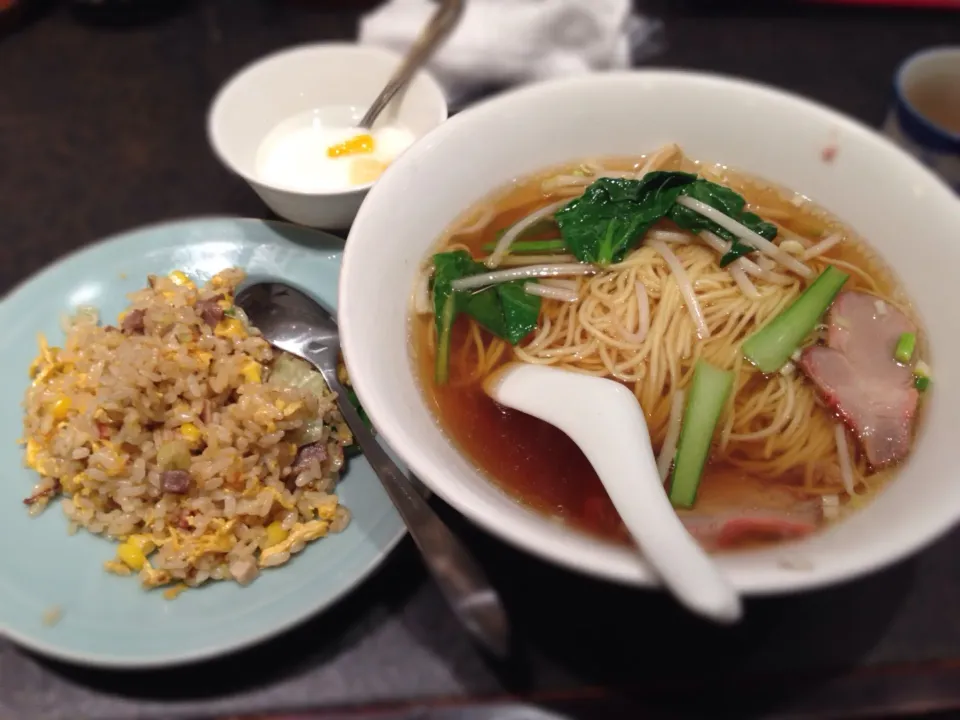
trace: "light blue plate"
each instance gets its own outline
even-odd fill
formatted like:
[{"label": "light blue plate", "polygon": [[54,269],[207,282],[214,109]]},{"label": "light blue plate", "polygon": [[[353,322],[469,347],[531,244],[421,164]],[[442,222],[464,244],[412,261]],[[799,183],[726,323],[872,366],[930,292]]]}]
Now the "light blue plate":
[{"label": "light blue plate", "polygon": [[[124,307],[126,294],[145,285],[147,275],[179,269],[204,279],[230,265],[245,268],[252,279],[278,278],[299,286],[332,309],[336,304],[342,240],[287,224],[231,219],[203,219],[154,226],[118,236],[67,257],[17,288],[0,303],[4,381],[0,386],[0,465],[5,469],[0,487],[0,635],[44,654],[79,663],[115,667],[154,667],[207,658],[266,639],[332,604],[374,570],[404,534],[403,524],[365,459],[353,458],[338,491],[354,518],[345,531],[312,544],[286,566],[265,572],[246,589],[231,582],[214,583],[167,601],[160,592],[144,592],[135,578],[109,575],[101,567],[115,552],[115,544],[81,531],[69,537],[64,516],[55,502],[40,517],[30,518],[22,502],[38,479],[22,465],[22,450],[16,443],[22,428],[21,402],[28,384],[27,369],[36,352],[36,333],[44,332],[53,345],[60,341],[60,317],[78,305],[96,305],[105,317],[114,317]],[[63,613],[57,624],[44,624],[45,613],[54,607]]]}]

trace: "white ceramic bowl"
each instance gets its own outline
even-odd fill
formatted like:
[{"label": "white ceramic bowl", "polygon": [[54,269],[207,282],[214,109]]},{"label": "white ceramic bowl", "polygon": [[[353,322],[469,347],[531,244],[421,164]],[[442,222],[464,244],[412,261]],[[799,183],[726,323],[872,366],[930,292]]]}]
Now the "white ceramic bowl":
[{"label": "white ceramic bowl", "polygon": [[[458,115],[411,148],[370,192],[348,237],[340,281],[339,308],[343,349],[359,398],[386,440],[432,490],[476,523],[517,546],[554,563],[608,579],[646,586],[656,582],[648,566],[628,549],[614,547],[564,528],[514,501],[485,478],[447,440],[424,401],[409,358],[408,309],[418,267],[450,221],[485,194],[521,176],[564,161],[591,156],[644,153],[670,141],[679,143],[690,156],[743,169],[802,193],[837,214],[864,235],[898,272],[917,306],[929,332],[934,380],[915,451],[898,478],[870,506],[846,521],[797,543],[716,558],[733,584],[744,593],[789,592],[836,582],[879,568],[920,549],[953,526],[960,516],[956,431],[960,426],[960,333],[957,329],[960,204],[950,190],[920,163],[865,126],[824,107],[774,89],[720,77],[669,71],[643,71],[550,82],[506,94]],[[838,149],[831,163],[824,160],[823,149],[831,145]]]},{"label": "white ceramic bowl", "polygon": [[[401,57],[387,50],[344,43],[302,45],[280,51],[258,60],[242,69],[221,88],[213,102],[208,115],[208,139],[221,162],[230,170],[245,179],[266,205],[281,217],[303,225],[331,229],[345,228],[349,226],[369,188],[370,184],[336,192],[307,193],[266,184],[257,177],[256,155],[262,141],[279,123],[299,114],[323,107],[353,107],[361,117],[399,64]],[[447,119],[447,105],[441,88],[429,74],[420,71],[405,90],[391,102],[377,123],[396,122],[419,138]]]}]

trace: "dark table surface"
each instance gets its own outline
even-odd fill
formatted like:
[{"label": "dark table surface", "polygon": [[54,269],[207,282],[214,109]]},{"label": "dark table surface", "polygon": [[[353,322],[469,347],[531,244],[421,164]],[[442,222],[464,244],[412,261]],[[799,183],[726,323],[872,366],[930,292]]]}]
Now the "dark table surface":
[{"label": "dark table surface", "polygon": [[[32,656],[0,640],[0,718],[28,718],[231,716],[317,709],[327,718],[373,712],[384,718],[508,717],[496,703],[463,712],[464,703],[523,700],[579,717],[640,717],[730,713],[779,716],[888,715],[960,708],[960,533],[955,533],[911,560],[861,581],[799,597],[748,602],[746,622],[736,629],[715,629],[684,615],[661,597],[600,584],[545,566],[474,529],[447,508],[438,508],[474,548],[504,594],[518,634],[516,657],[504,666],[486,662],[467,642],[428,581],[409,542],[404,542],[372,580],[327,614],[250,651],[204,665],[147,674],[102,672],[70,667]],[[93,240],[143,224],[192,215],[264,216],[264,208],[246,186],[217,165],[205,141],[205,110],[216,88],[241,65],[275,48],[306,41],[354,37],[358,7],[375,3],[206,0],[160,22],[121,29],[79,23],[59,5],[0,42],[0,290],[6,290],[52,260]],[[771,0],[723,13],[716,2],[647,2],[647,10],[665,20],[667,46],[650,64],[702,69],[745,76],[811,96],[874,125],[883,118],[891,75],[900,59],[924,46],[960,42],[960,14],[905,11],[807,9]]]}]

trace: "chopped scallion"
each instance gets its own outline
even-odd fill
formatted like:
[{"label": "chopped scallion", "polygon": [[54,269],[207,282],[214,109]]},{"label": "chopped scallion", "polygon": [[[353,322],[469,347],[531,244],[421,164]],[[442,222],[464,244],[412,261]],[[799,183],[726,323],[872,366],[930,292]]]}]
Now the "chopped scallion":
[{"label": "chopped scallion", "polygon": [[929,386],[931,381],[928,376],[921,375],[917,375],[914,379],[914,387],[918,390],[922,392],[927,390]]},{"label": "chopped scallion", "polygon": [[894,353],[894,358],[899,362],[904,364],[910,362],[914,353],[916,344],[916,337],[915,333],[910,332],[906,332],[901,334],[897,342]]}]

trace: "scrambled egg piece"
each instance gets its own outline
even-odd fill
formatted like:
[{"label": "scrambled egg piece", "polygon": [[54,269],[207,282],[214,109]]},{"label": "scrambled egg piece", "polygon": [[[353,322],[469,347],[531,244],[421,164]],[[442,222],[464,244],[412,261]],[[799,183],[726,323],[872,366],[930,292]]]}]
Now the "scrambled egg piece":
[{"label": "scrambled egg piece", "polygon": [[247,337],[247,333],[241,321],[235,318],[227,317],[218,323],[214,330],[214,334],[219,337],[231,339],[243,339]]},{"label": "scrambled egg piece", "polygon": [[326,535],[329,525],[326,520],[315,520],[305,523],[297,523],[291,530],[286,539],[261,551],[258,561],[259,567],[264,567],[265,561],[275,555],[285,552],[289,552],[291,547],[298,542],[308,543]]}]

